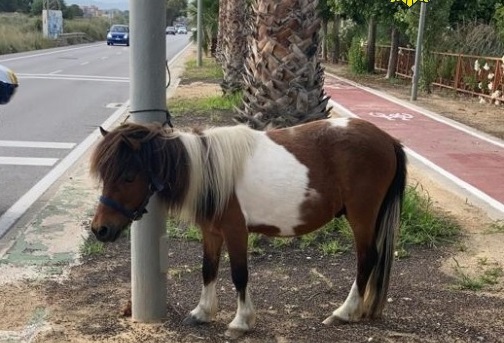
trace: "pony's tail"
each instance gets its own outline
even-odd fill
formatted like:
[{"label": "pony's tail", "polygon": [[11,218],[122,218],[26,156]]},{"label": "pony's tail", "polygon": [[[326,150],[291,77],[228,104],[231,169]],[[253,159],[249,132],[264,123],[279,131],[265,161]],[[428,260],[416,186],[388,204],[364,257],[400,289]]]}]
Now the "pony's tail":
[{"label": "pony's tail", "polygon": [[382,203],[378,215],[375,228],[375,239],[377,251],[377,260],[369,278],[364,296],[364,307],[366,310],[366,315],[371,318],[380,317],[385,304],[387,300],[387,293],[389,285],[390,273],[394,257],[394,253],[396,238],[400,225],[400,218],[401,210],[406,184],[406,156],[402,146],[399,142],[395,141],[394,146],[396,158],[396,170],[395,175]]}]

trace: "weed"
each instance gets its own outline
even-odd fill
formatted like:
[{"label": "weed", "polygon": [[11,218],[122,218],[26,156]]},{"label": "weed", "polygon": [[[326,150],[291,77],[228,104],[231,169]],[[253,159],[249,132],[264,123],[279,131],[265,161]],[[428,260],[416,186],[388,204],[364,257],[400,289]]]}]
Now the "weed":
[{"label": "weed", "polygon": [[167,219],[166,225],[168,237],[184,239],[184,240],[191,241],[202,242],[202,235],[201,231],[198,227],[193,225],[189,225],[176,221],[172,219]]},{"label": "weed", "polygon": [[487,231],[487,233],[504,233],[504,220],[498,220],[489,225],[491,226],[489,228]]},{"label": "weed", "polygon": [[91,235],[82,243],[80,247],[80,251],[81,255],[85,256],[89,256],[101,254],[103,253],[105,248],[104,243],[97,241],[95,237]]},{"label": "weed", "polygon": [[401,230],[399,240],[399,247],[404,247],[410,245],[424,245],[432,247],[438,244],[452,241],[456,236],[460,229],[454,220],[434,210],[432,201],[428,194],[418,185],[407,187],[401,215]]},{"label": "weed", "polygon": [[[468,290],[477,291],[482,289],[488,285],[493,285],[497,284],[499,280],[504,274],[503,270],[500,266],[496,266],[491,268],[484,269],[479,275],[470,276],[468,273],[464,272],[458,261],[454,257],[455,264],[456,288],[463,290]],[[487,266],[488,262],[489,261],[485,258],[478,260],[478,264],[481,266]]]},{"label": "weed", "polygon": [[333,240],[321,243],[320,250],[322,251],[323,255],[336,255],[344,253],[350,250],[350,246],[346,244],[341,243],[339,240]]},{"label": "weed", "polygon": [[195,80],[202,81],[215,81],[220,82],[223,78],[223,72],[221,67],[219,66],[214,58],[204,57],[203,60],[202,66],[197,66],[197,59],[190,59],[186,62],[185,66],[185,70],[183,76],[184,81],[189,83]]},{"label": "weed", "polygon": [[248,236],[248,249],[251,253],[262,254],[264,253],[264,251],[260,246],[261,236],[258,234],[253,233]]}]

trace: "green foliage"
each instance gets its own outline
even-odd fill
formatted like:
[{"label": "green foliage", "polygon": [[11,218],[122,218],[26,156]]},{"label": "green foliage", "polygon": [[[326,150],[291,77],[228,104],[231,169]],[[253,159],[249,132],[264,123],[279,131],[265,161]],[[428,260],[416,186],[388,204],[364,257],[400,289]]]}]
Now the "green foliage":
[{"label": "green foliage", "polygon": [[441,61],[439,65],[437,73],[441,78],[446,79],[454,79],[456,70],[457,62],[457,58],[454,56],[441,56]]},{"label": "green foliage", "polygon": [[365,54],[362,48],[361,43],[361,39],[358,37],[353,37],[351,45],[348,55],[348,61],[352,72],[356,74],[363,74],[367,72],[366,65],[366,61]]},{"label": "green foliage", "polygon": [[455,280],[456,288],[462,290],[478,291],[483,289],[487,286],[492,286],[498,284],[499,280],[504,274],[503,270],[497,263],[493,263],[493,266],[487,266],[488,262],[487,259],[479,260],[479,270],[470,274],[466,272],[456,259],[454,259],[455,263],[454,269],[455,273]]},{"label": "green foliage", "polygon": [[110,26],[108,20],[104,18],[79,18],[81,19],[67,20],[64,21],[64,32],[68,33],[71,32],[83,32],[86,34],[86,38],[91,41],[104,40],[106,39],[107,30]]},{"label": "green foliage", "polygon": [[172,219],[167,219],[166,225],[168,237],[175,238],[183,239],[188,241],[192,241],[201,242],[202,240],[202,235],[201,230],[197,227],[193,225],[188,225],[184,223],[176,221]]},{"label": "green foliage", "polygon": [[213,81],[220,82],[223,78],[223,72],[221,67],[216,63],[215,59],[206,57],[203,60],[202,66],[198,67],[196,59],[190,59],[186,62],[185,66],[184,77],[184,81],[188,83],[192,82],[193,80],[202,81]]},{"label": "green foliage", "polygon": [[96,255],[99,254],[103,253],[105,248],[104,243],[97,241],[94,235],[90,235],[82,244],[80,247],[80,251],[81,255],[86,256]]},{"label": "green foliage", "polygon": [[437,76],[437,69],[438,69],[436,57],[432,54],[426,51],[422,53],[422,63],[420,73],[420,88],[430,94],[432,90],[431,91],[431,87],[432,83],[436,80]]},{"label": "green foliage", "polygon": [[431,247],[443,243],[452,241],[456,236],[460,229],[458,224],[444,214],[434,211],[432,201],[428,194],[417,185],[413,187],[408,186],[405,195],[401,217],[401,227],[399,239],[399,247],[406,247],[412,245],[425,245]]}]

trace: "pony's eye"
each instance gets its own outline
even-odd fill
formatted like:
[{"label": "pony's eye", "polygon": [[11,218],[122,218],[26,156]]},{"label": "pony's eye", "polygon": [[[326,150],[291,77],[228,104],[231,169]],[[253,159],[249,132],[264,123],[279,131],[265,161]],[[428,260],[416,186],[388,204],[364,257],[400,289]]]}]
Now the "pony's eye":
[{"label": "pony's eye", "polygon": [[124,182],[129,183],[133,182],[135,180],[136,176],[136,174],[130,171],[131,172],[126,172],[123,177]]}]

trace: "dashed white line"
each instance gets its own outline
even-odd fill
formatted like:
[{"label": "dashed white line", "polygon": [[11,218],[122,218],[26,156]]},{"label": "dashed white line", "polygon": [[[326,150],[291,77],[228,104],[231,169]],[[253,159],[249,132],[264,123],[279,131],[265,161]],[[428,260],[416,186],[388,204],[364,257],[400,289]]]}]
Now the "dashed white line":
[{"label": "dashed white line", "polygon": [[89,61],[85,61],[87,62],[83,62],[79,65],[83,66],[89,64]]},{"label": "dashed white line", "polygon": [[0,140],[0,147],[16,147],[37,148],[60,149],[72,149],[76,145],[75,143],[55,142],[48,142],[26,141],[18,141],[4,140]]},{"label": "dashed white line", "polygon": [[64,70],[58,70],[48,73],[52,75],[54,74],[58,74],[62,72]]},{"label": "dashed white line", "polygon": [[36,166],[52,166],[59,160],[56,158],[43,158],[21,157],[4,157],[0,156],[0,165],[13,165]]}]

